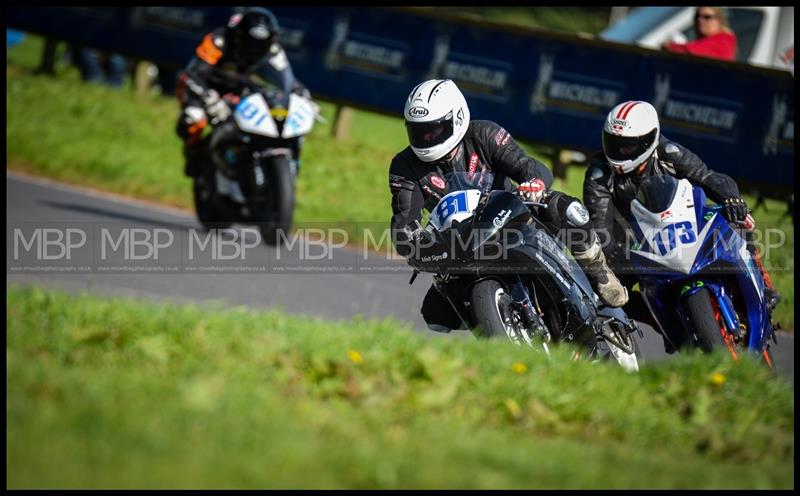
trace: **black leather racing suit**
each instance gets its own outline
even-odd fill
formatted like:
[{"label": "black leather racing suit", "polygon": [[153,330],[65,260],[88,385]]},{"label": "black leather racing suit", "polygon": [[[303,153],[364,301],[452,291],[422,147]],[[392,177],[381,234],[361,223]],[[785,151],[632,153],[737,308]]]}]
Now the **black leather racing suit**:
[{"label": "black leather racing suit", "polygon": [[[205,110],[204,94],[213,89],[221,96],[229,93],[239,95],[243,87],[243,80],[248,79],[257,84],[271,83],[284,92],[308,93],[306,89],[295,77],[285,52],[279,45],[274,53],[269,53],[253,64],[245,67],[236,62],[236,58],[226,51],[224,32],[225,27],[221,27],[207,34],[197,48],[194,55],[180,75],[175,93],[183,109],[175,131],[184,142],[188,175],[198,172],[190,161],[201,160],[204,155],[200,149],[200,135],[207,123],[204,118],[198,122],[187,114],[188,108]],[[294,150],[296,160],[299,152],[299,148]]]},{"label": "black leather racing suit", "polygon": [[[516,143],[507,131],[494,122],[472,120],[453,159],[427,163],[418,159],[409,146],[393,158],[389,171],[389,184],[392,195],[392,239],[399,254],[420,260],[446,250],[447,246],[436,246],[412,252],[406,227],[414,230],[414,222],[422,219],[422,208],[431,211],[445,193],[443,175],[451,171],[491,171],[495,176],[493,188],[511,190],[510,178],[519,183],[539,178],[549,188],[553,180],[553,175],[545,165],[525,153]],[[460,320],[446,300],[432,285],[423,301],[422,314],[428,324],[437,324],[453,330],[461,326]],[[573,201],[578,200],[561,193],[555,193],[547,209],[545,223],[555,231],[566,225],[563,220],[563,210]],[[577,236],[584,242],[589,236]],[[587,231],[591,227],[588,222],[585,227]],[[575,240],[575,247],[582,241]]]}]

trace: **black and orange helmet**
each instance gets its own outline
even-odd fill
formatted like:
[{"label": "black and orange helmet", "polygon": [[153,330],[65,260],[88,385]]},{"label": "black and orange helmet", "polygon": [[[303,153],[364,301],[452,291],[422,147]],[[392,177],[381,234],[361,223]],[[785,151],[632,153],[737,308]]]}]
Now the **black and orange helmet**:
[{"label": "black and orange helmet", "polygon": [[250,66],[268,54],[276,52],[278,48],[277,43],[279,27],[276,17],[267,9],[258,7],[250,7],[232,16],[225,28],[225,52],[232,61],[244,67]]}]

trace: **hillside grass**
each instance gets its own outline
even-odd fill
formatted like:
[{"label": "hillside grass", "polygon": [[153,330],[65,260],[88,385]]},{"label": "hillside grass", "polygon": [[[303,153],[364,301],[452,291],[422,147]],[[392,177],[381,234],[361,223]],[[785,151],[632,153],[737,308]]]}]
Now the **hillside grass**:
[{"label": "hillside grass", "polygon": [[7,488],[581,488],[640,489],[659,488],[794,488],[794,414],[792,386],[755,360],[732,361],[725,353],[710,356],[682,355],[670,361],[644,365],[639,374],[629,374],[613,363],[570,362],[568,348],[556,348],[550,358],[504,341],[430,339],[395,321],[324,321],[265,311],[114,299],[11,286],[7,298]]},{"label": "hillside grass", "polygon": [[481,6],[468,6],[466,7],[435,7],[436,11],[456,15],[467,16],[472,18],[483,19],[499,23],[531,28],[546,29],[566,33],[584,33],[594,35],[598,34],[607,27],[611,12],[609,7],[539,7],[505,6],[497,7]]},{"label": "hillside grass", "polygon": [[[34,71],[43,42],[40,37],[28,35],[23,42],[7,51],[7,168],[185,208],[192,208],[191,181],[183,175],[183,160],[180,141],[174,131],[179,109],[176,99],[153,94],[136,98],[130,88],[130,82],[121,90],[82,83],[75,67],[60,66],[55,78],[37,75]],[[302,167],[297,183],[295,222],[297,226],[342,225],[355,243],[361,243],[365,229],[380,232],[387,227],[391,213],[387,174],[391,158],[408,144],[401,118],[355,110],[350,139],[342,143],[330,136],[336,106],[321,101],[324,123],[318,123],[306,140],[302,155]],[[794,329],[794,227],[782,203],[768,199],[756,212],[759,230],[780,229],[785,239],[783,245],[766,253],[765,262],[784,298],[776,310],[776,318],[785,328]],[[582,199],[584,167],[568,167],[566,180],[558,179],[552,187]],[[547,148],[520,143],[526,152],[551,166]],[[749,205],[756,205],[754,196],[744,195]]]}]

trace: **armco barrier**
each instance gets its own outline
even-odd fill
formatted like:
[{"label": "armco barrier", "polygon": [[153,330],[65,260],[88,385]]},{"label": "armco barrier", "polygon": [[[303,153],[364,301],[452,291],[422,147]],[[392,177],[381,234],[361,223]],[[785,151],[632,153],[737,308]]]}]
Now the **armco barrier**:
[{"label": "armco barrier", "polygon": [[[793,192],[794,80],[789,72],[659,52],[598,40],[446,17],[418,9],[313,7],[272,7],[283,28],[282,40],[297,75],[315,95],[345,104],[399,116],[407,94],[414,85],[427,78],[444,77],[455,79],[468,98],[473,118],[496,120],[518,137],[560,147],[591,151],[600,147],[600,129],[606,113],[621,100],[638,99],[653,102],[662,118],[662,133],[698,153],[710,167],[734,176],[742,185],[783,197]],[[234,9],[207,7],[8,7],[8,26],[77,42],[174,67],[185,65],[204,32],[224,23]]]}]

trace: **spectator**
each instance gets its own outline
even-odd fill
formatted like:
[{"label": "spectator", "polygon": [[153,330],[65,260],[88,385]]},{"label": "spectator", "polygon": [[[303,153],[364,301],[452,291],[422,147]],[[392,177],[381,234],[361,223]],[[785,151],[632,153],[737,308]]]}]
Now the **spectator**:
[{"label": "spectator", "polygon": [[698,7],[694,16],[695,40],[686,43],[670,42],[663,45],[664,50],[677,53],[686,53],[699,56],[732,61],[736,59],[737,43],[736,36],[729,27],[723,8],[719,7]]},{"label": "spectator", "polygon": [[175,95],[176,86],[178,77],[178,70],[164,65],[157,66],[158,72],[157,81],[163,95]]},{"label": "spectator", "polygon": [[70,44],[70,51],[73,63],[79,68],[83,80],[87,82],[100,83],[104,83],[113,87],[119,87],[123,85],[127,62],[121,55],[113,53],[109,54],[104,54],[97,50],[76,44]]},{"label": "spectator", "polygon": [[794,76],[794,50],[792,45],[785,50],[780,54],[779,54],[778,58],[783,67],[787,68]]}]

